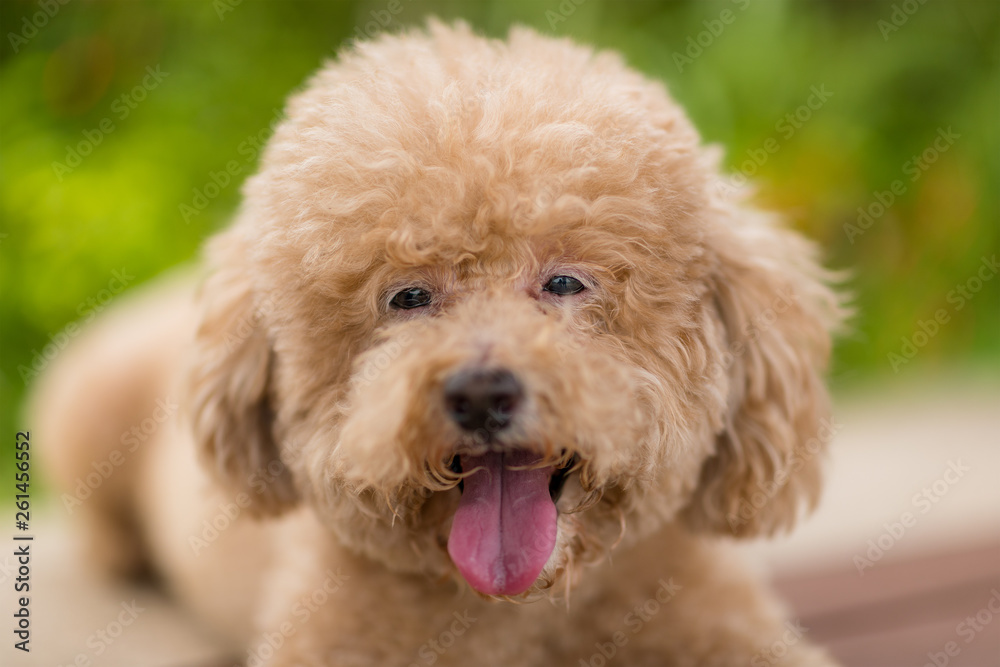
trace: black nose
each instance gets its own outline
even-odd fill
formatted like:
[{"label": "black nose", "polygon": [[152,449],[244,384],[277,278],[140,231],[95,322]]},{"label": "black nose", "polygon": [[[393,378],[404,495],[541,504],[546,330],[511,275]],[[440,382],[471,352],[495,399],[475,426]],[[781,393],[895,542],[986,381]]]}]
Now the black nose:
[{"label": "black nose", "polygon": [[471,433],[485,428],[487,434],[504,429],[509,423],[524,395],[520,384],[513,374],[506,370],[467,370],[459,372],[446,381],[444,388],[445,407],[450,417],[463,429]]}]

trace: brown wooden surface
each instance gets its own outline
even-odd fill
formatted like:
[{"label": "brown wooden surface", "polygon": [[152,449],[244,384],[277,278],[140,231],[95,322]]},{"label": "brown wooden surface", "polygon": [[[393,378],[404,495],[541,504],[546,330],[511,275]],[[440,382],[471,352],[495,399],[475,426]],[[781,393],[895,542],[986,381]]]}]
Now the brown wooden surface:
[{"label": "brown wooden surface", "polygon": [[[862,577],[856,569],[777,580],[777,587],[808,631],[811,640],[825,646],[848,667],[924,667],[1000,667],[1000,541],[971,549],[882,564],[866,569]],[[965,619],[978,615],[987,621],[978,632]],[[953,642],[952,651],[955,655],[946,655],[948,642]],[[963,622],[970,632],[958,632]]]}]

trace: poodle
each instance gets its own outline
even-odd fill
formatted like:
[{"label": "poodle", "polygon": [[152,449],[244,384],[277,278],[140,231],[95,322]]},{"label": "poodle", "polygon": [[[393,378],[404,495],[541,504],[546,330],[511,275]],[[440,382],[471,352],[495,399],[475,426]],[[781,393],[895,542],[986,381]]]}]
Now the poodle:
[{"label": "poodle", "polygon": [[[126,299],[78,340],[46,377],[35,401],[40,444],[72,521],[86,525],[94,558],[115,573],[153,572],[183,606],[225,637],[245,665],[341,667],[500,666],[832,665],[734,554],[733,540],[787,529],[816,501],[830,422],[823,373],[844,307],[811,244],[731,192],[718,160],[662,86],[627,68],[620,57],[515,27],[504,41],[480,37],[465,25],[435,23],[350,46],[292,97],[255,174],[246,182],[237,219],[208,243],[205,276],[169,279]],[[114,469],[95,486],[86,480],[108,460]],[[165,405],[177,405],[181,417],[159,419]]]}]

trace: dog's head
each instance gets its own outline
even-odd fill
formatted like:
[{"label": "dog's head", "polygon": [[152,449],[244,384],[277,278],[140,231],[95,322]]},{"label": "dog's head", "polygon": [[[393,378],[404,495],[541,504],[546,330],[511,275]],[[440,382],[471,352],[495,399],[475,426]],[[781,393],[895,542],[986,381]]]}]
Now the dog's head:
[{"label": "dog's head", "polygon": [[821,377],[839,307],[805,241],[774,226],[769,217],[725,198],[718,167],[677,105],[658,86],[627,69],[617,58],[516,29],[505,43],[478,38],[461,24],[359,44],[320,72],[292,102],[264,157],[260,173],[247,182],[241,219],[210,246],[215,272],[204,288],[205,311],[192,378],[193,425],[197,440],[231,488],[248,491],[263,514],[307,501],[346,545],[399,570],[460,575],[486,596],[515,596],[572,581],[619,542],[639,539],[668,521],[682,521],[692,529],[748,536],[788,526],[815,497],[827,401]]}]

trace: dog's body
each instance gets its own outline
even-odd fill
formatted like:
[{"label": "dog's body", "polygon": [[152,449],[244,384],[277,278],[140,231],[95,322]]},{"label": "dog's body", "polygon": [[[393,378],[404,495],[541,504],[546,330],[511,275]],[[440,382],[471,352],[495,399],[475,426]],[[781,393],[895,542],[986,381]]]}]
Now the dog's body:
[{"label": "dog's body", "polygon": [[291,104],[257,175],[248,182],[242,218],[211,245],[212,274],[199,293],[183,279],[122,307],[67,354],[39,394],[41,437],[57,482],[70,493],[97,462],[124,448],[124,434],[157,413],[157,398],[178,403],[189,419],[161,419],[90,498],[73,510],[89,522],[97,556],[112,568],[129,572],[151,564],[183,602],[224,632],[250,657],[271,666],[514,665],[659,665],[833,664],[797,636],[791,641],[773,600],[739,567],[713,533],[752,535],[792,525],[801,500],[815,499],[827,402],[820,378],[840,309],[805,244],[759,213],[722,199],[719,178],[685,118],[659,87],[630,72],[615,59],[520,30],[506,44],[482,40],[463,28],[432,26],[430,32],[380,38],[327,67]]}]

